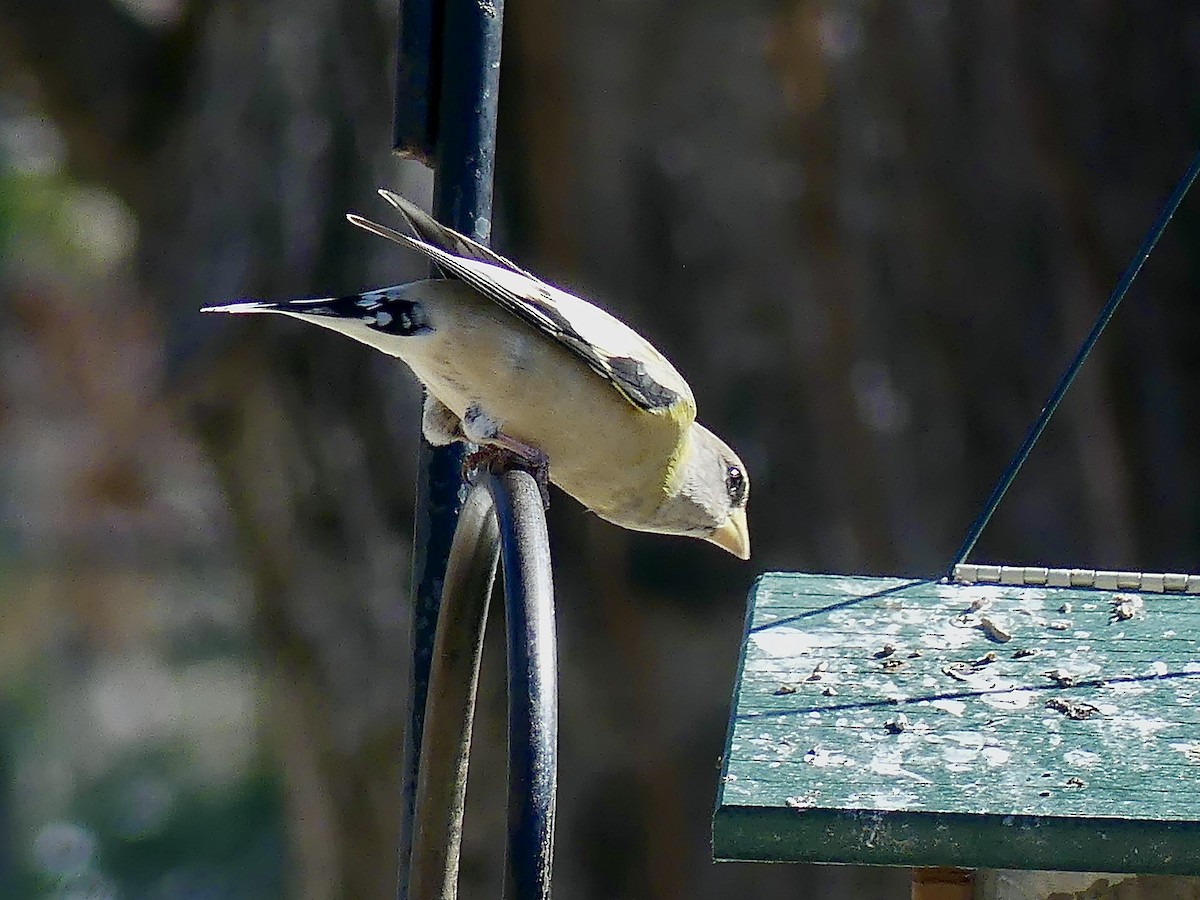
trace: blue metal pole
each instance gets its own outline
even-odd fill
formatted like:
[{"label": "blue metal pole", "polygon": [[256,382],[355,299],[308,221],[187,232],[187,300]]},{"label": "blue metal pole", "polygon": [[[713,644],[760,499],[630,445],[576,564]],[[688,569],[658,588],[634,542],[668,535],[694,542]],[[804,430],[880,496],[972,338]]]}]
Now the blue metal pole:
[{"label": "blue metal pole", "polygon": [[442,223],[486,245],[490,240],[499,86],[503,0],[444,0],[443,11],[444,49],[442,59],[439,108],[434,163],[436,171],[432,214]]},{"label": "blue metal pole", "polygon": [[441,5],[431,0],[400,0],[393,135],[394,150],[398,155],[431,165],[436,143],[442,33]]},{"label": "blue metal pole", "polygon": [[[432,162],[436,170],[433,215],[445,224],[485,244],[490,239],[503,6],[501,0],[402,0],[395,130],[396,151]],[[464,494],[461,445],[434,448],[422,441],[418,462],[417,509],[414,536],[412,663],[401,816],[400,899],[407,897],[406,873],[411,853],[413,818],[429,674],[446,563]]]}]

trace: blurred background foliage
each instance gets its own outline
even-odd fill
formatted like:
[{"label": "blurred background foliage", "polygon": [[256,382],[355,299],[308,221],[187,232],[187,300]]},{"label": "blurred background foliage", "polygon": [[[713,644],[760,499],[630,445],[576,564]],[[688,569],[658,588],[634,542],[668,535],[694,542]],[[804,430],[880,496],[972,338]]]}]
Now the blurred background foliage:
[{"label": "blurred background foliage", "polygon": [[[417,276],[422,267],[348,227],[344,210],[383,215],[376,184],[426,199],[429,173],[388,153],[396,9],[383,0],[44,0],[0,6],[0,685],[0,895],[61,898],[388,897],[394,876],[418,391],[401,368],[336,336],[287,322],[212,322],[195,315],[201,303],[235,297],[347,292]],[[762,569],[919,574],[939,572],[1200,138],[1200,8],[1178,3],[953,4],[947,0],[603,0],[593,3],[508,0],[495,244],[559,284],[597,298],[652,337],[691,379],[704,419],[732,441],[752,469],[754,558],[748,566],[690,541],[622,533],[557,497],[550,514],[561,622],[562,720],[557,892],[576,898],[903,897],[904,871],[711,864],[707,836],[747,586]],[[1196,198],[1186,205],[976,552],[977,560],[1196,572],[1199,518]],[[503,668],[494,635],[485,662],[462,874],[463,897],[496,897],[503,829]]]}]

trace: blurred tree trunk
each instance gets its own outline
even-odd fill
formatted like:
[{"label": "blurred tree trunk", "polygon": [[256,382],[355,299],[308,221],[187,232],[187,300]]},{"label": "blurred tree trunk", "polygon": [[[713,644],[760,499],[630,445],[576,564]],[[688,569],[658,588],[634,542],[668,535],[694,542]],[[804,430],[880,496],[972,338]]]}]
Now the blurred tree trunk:
[{"label": "blurred tree trunk", "polygon": [[[161,309],[174,373],[195,386],[181,406],[207,448],[237,524],[237,549],[256,588],[257,623],[270,684],[268,714],[282,763],[293,852],[288,869],[296,897],[388,897],[394,890],[406,627],[404,615],[412,505],[413,391],[402,376],[335,338],[241,322],[227,330],[196,315],[200,304],[244,294],[274,296],[361,289],[368,260],[341,214],[353,206],[365,207],[388,153],[390,122],[389,63],[395,25],[375,2],[184,2],[180,21],[156,26],[130,15],[136,8],[79,0],[9,5],[0,18],[5,43],[38,78],[42,100],[65,130],[76,170],[116,191],[138,215],[146,295]],[[244,338],[213,361],[235,330]]]},{"label": "blurred tree trunk", "polygon": [[[180,357],[210,371],[188,406],[237,520],[237,539],[255,585],[264,655],[271,672],[271,715],[286,782],[296,895],[307,898],[388,897],[395,889],[407,597],[415,426],[412,419],[412,390],[400,372],[327,335],[266,327],[249,330],[237,351],[214,365],[183,346]],[[346,209],[367,206],[389,150],[389,53],[395,26],[368,0],[347,3],[213,3],[192,47],[180,114],[155,163],[156,198],[175,197],[148,206],[143,217],[164,240],[144,247],[151,289],[168,304],[173,340],[195,333],[197,304],[246,292],[269,297],[364,288],[367,257],[342,216]]]}]

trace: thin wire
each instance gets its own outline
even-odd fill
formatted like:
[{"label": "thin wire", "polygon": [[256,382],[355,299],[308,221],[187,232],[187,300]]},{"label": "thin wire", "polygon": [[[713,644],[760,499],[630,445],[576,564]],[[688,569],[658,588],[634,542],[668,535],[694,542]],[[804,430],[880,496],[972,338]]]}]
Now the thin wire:
[{"label": "thin wire", "polygon": [[1133,259],[1110,295],[1091,331],[1085,339],[1048,399],[1015,455],[1008,465],[969,531],[947,571],[947,577],[953,577],[954,568],[966,560],[999,504],[1088,356],[1128,291],[1132,283],[1155,246],[1200,172],[1200,153],[1198,153],[1183,176]]}]

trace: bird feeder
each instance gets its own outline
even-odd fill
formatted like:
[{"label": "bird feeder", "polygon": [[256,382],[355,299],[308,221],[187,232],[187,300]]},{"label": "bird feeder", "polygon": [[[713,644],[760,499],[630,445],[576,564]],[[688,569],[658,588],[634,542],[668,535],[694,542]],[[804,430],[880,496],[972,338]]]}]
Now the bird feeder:
[{"label": "bird feeder", "polygon": [[961,565],[953,581],[777,573],[763,575],[753,588],[714,826],[714,854],[720,859],[1118,872],[1200,874],[1200,600],[1200,575]]},{"label": "bird feeder", "polygon": [[1200,597],[1200,575],[966,564],[975,542],[1200,170],[1197,155],[990,496],[945,576],[929,579],[777,573],[760,576],[751,593],[713,828],[716,859],[871,864],[915,867],[913,897],[969,897],[968,869],[1200,874]]}]

